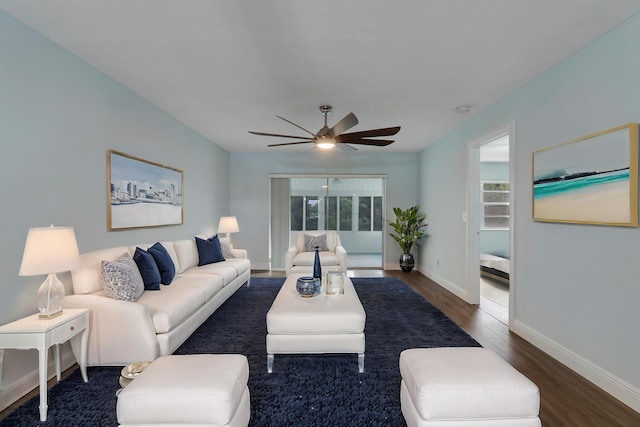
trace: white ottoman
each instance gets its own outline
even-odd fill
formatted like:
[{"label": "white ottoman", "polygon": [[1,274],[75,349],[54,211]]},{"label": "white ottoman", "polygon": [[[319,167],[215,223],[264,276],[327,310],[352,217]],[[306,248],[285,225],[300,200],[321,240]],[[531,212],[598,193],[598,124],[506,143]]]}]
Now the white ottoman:
[{"label": "white ottoman", "polygon": [[401,386],[401,408],[408,427],[421,426],[455,427],[472,426],[482,426],[537,427],[542,426],[538,417],[540,400],[538,387],[493,352],[483,348],[460,348],[407,349],[401,353],[399,362],[402,379]]},{"label": "white ottoman", "polygon": [[117,416],[120,426],[186,426],[190,425],[207,426],[247,426],[250,418],[250,399],[247,385],[249,370],[247,358],[242,355],[223,354],[219,355],[202,354],[198,355],[175,355],[159,357],[134,380],[119,392],[117,404]]}]

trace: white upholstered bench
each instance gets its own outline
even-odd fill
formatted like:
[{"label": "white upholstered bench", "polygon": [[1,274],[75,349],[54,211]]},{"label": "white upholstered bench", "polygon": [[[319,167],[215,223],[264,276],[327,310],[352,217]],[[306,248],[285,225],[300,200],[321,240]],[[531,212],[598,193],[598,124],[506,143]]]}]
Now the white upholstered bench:
[{"label": "white upholstered bench", "polygon": [[266,316],[267,328],[266,342],[267,354],[267,370],[271,374],[275,354],[317,354],[340,353],[358,353],[358,372],[364,372],[365,338],[364,330],[366,321],[366,314],[350,278],[344,277],[344,295],[326,295],[325,293],[311,298],[301,298],[296,291],[296,282],[301,274],[291,274],[286,279]]},{"label": "white upholstered bench", "polygon": [[540,427],[541,423],[538,417],[540,400],[538,387],[523,375],[490,350],[482,348],[460,348],[407,349],[400,354],[401,392],[401,408],[408,427],[420,426],[455,427],[489,427]]},{"label": "white upholstered bench", "polygon": [[198,355],[173,355],[160,357],[152,363],[118,394],[117,409],[118,422],[122,426],[212,426],[246,427],[250,419],[250,397],[247,385],[249,370],[247,358],[243,355],[225,354],[200,354]]}]

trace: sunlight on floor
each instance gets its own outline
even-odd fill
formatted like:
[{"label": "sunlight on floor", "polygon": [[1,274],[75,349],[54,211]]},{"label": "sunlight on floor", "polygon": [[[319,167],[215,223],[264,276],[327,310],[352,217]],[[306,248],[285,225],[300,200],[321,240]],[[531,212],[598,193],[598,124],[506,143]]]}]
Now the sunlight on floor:
[{"label": "sunlight on floor", "polygon": [[508,287],[498,282],[483,278],[480,278],[480,309],[486,312],[502,322],[508,325],[509,307],[509,292]]}]

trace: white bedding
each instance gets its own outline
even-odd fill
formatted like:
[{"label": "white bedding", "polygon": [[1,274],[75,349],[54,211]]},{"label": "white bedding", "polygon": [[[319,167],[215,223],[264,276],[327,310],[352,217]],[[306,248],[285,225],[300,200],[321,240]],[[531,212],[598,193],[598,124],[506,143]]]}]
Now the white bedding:
[{"label": "white bedding", "polygon": [[480,254],[480,265],[485,267],[492,268],[496,270],[501,271],[509,275],[510,269],[510,260],[506,258],[501,257],[489,254]]}]

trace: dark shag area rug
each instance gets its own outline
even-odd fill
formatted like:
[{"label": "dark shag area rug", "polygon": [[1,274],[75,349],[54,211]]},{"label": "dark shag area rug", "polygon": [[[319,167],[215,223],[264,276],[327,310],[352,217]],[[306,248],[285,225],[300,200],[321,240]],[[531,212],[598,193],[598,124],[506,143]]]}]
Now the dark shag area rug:
[{"label": "dark shag area rug", "polygon": [[[266,314],[284,279],[280,278],[251,278],[251,287],[243,286],[227,301],[181,346],[174,354],[219,353],[238,353],[248,356],[250,368],[249,387],[251,398],[251,426],[405,426],[400,406],[400,375],[398,365],[400,351],[409,348],[480,346],[475,340],[401,280],[393,278],[356,278],[352,279],[367,315],[365,331],[366,340],[365,373],[358,373],[357,355],[276,355],[272,374],[266,373]],[[89,367],[89,382],[84,384],[78,370],[49,390],[48,421],[39,423],[38,396],[31,399],[0,421],[0,426],[118,426],[115,410],[120,367]]]}]

